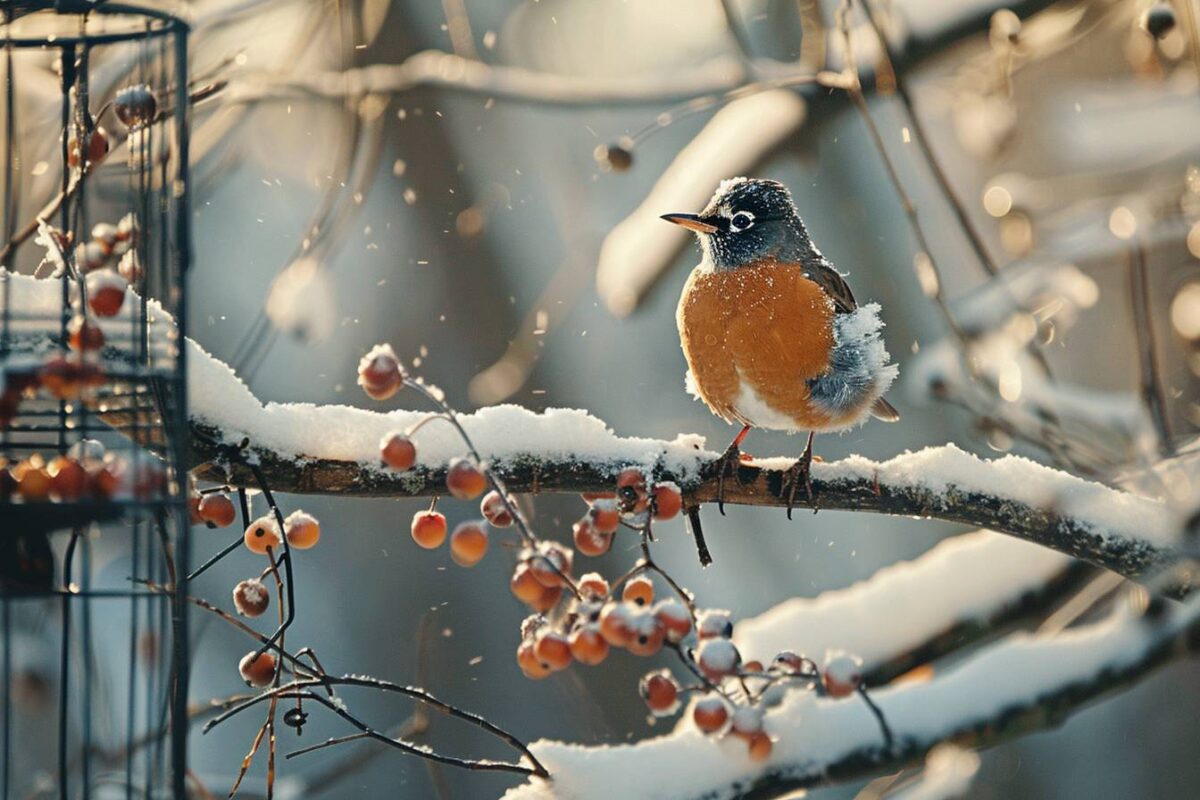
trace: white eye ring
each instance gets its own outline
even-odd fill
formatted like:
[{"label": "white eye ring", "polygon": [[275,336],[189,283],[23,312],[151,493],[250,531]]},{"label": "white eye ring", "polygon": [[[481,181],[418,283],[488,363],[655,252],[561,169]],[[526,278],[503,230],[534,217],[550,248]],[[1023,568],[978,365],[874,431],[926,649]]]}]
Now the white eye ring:
[{"label": "white eye ring", "polygon": [[730,229],[734,232],[740,232],[748,229],[753,226],[755,220],[753,214],[747,211],[739,211],[730,217]]}]

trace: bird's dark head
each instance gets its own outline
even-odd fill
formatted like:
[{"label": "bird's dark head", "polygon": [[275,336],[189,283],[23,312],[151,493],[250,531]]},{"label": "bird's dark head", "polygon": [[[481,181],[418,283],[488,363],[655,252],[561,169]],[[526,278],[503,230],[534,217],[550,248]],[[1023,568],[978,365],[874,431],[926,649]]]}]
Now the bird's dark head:
[{"label": "bird's dark head", "polygon": [[788,189],[776,180],[734,178],[722,182],[705,209],[698,214],[678,213],[662,215],[662,219],[695,231],[702,247],[715,269],[731,269],[748,265],[767,257],[804,263],[816,253],[798,215]]}]

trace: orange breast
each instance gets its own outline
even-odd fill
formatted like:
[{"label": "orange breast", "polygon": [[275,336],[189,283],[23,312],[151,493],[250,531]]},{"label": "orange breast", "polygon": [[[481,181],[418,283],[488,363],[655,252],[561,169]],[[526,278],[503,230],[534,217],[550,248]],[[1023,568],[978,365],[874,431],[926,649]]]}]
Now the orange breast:
[{"label": "orange breast", "polygon": [[745,382],[772,411],[791,418],[799,429],[823,428],[829,423],[828,415],[811,406],[807,381],[827,371],[833,342],[833,305],[820,286],[805,277],[799,265],[770,261],[757,266],[722,271],[694,270],[686,285],[676,314],[681,341],[698,393],[714,412],[728,420],[751,422],[737,406]]}]

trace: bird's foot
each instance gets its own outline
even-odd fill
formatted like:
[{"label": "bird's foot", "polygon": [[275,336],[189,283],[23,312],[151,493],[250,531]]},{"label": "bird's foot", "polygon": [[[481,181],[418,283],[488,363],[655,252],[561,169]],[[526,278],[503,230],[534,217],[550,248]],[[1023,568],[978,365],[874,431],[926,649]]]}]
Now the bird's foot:
[{"label": "bird's foot", "polygon": [[747,455],[741,452],[739,443],[735,440],[722,455],[705,466],[703,472],[706,477],[716,476],[717,482],[717,501],[719,513],[725,516],[724,505],[724,486],[726,478],[734,475],[738,467],[743,460],[747,460]]},{"label": "bird's foot", "polygon": [[811,477],[811,464],[814,459],[811,452],[807,452],[786,471],[782,485],[782,496],[787,500],[787,518],[791,520],[797,492],[803,486],[806,498],[811,503],[813,499],[813,493]]}]

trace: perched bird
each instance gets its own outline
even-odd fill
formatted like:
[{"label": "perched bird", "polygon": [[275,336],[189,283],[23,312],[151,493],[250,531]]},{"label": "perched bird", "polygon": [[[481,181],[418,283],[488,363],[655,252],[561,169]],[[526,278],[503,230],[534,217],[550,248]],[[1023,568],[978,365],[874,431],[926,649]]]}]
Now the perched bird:
[{"label": "perched bird", "polygon": [[813,244],[785,185],[769,180],[738,178],[723,181],[702,213],[669,213],[661,218],[696,232],[704,257],[686,282],[677,310],[677,325],[688,366],[687,389],[720,417],[744,426],[716,464],[719,500],[723,498],[724,479],[735,471],[741,456],[740,445],[751,428],[809,432],[806,450],[788,473],[784,485],[790,515],[798,487],[803,486],[811,501],[812,489],[809,474],[814,433],[845,430],[863,423],[869,415],[893,423],[900,415],[882,396],[898,375],[882,340],[878,304],[859,306],[845,280]]}]

